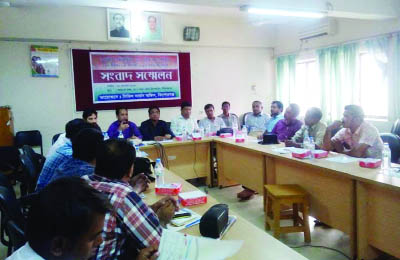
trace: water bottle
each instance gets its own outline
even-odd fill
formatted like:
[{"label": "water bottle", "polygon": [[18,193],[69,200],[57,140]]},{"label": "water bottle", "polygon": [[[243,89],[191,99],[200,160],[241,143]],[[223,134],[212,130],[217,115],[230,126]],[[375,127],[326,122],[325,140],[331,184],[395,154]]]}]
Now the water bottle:
[{"label": "water bottle", "polygon": [[141,157],[141,152],[138,145],[133,146],[135,147],[136,157]]},{"label": "water bottle", "polygon": [[308,132],[308,130],[305,130],[304,134],[303,143],[303,148],[308,150],[309,148],[310,150],[310,140],[311,142]]},{"label": "water bottle", "polygon": [[204,127],[199,127],[199,133],[202,138],[204,137],[205,131]]},{"label": "water bottle", "polygon": [[312,159],[314,158],[315,144],[313,137],[309,137],[310,141],[309,146],[310,151],[311,149],[311,159]]},{"label": "water bottle", "polygon": [[109,137],[107,132],[103,132],[104,140],[104,141],[109,139]]},{"label": "water bottle", "polygon": [[246,138],[248,133],[248,131],[246,125],[243,125],[242,130],[242,131],[244,138]]},{"label": "water bottle", "polygon": [[124,139],[124,137],[122,131],[119,131],[118,139],[119,138]]},{"label": "water bottle", "polygon": [[238,123],[235,121],[233,121],[232,124],[233,133],[235,136],[238,130]]},{"label": "water bottle", "polygon": [[160,158],[157,158],[156,161],[155,169],[156,183],[155,182],[156,187],[159,187],[164,185],[164,173],[163,171],[164,169]]},{"label": "water bottle", "polygon": [[391,167],[391,150],[388,143],[384,143],[384,147],[382,153],[382,163],[381,165],[382,169],[390,169]]}]

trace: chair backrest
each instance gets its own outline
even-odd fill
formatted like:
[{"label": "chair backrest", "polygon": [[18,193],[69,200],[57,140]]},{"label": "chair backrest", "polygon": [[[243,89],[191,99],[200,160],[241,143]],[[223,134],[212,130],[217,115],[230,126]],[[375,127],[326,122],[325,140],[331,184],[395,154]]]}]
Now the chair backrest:
[{"label": "chair backrest", "polygon": [[243,113],[242,122],[241,126],[244,126],[246,122],[246,120],[249,114],[253,113],[252,112],[248,112],[244,114]]},{"label": "chair backrest", "polygon": [[17,171],[21,167],[20,154],[19,150],[16,147],[12,146],[8,146],[6,147],[0,147],[0,171]]},{"label": "chair backrest", "polygon": [[35,166],[33,162],[31,160],[26,154],[22,154],[21,156],[21,160],[23,165],[23,171],[22,186],[25,186],[24,190],[21,186],[21,194],[26,196],[26,192],[30,193],[34,192],[36,185],[40,172],[37,171]]},{"label": "chair backrest", "polygon": [[32,130],[28,131],[20,131],[16,133],[15,140],[15,144],[18,148],[22,148],[23,145],[29,145],[34,147],[36,146],[40,146],[41,150],[41,154],[43,155],[42,137],[40,131],[36,130]]},{"label": "chair backrest", "polygon": [[45,161],[45,157],[41,155],[36,153],[32,148],[32,147],[28,145],[24,145],[22,148],[24,154],[27,155],[34,165],[37,172],[40,173],[43,167]]},{"label": "chair backrest", "polygon": [[391,131],[391,133],[396,135],[400,136],[400,119],[397,119],[393,125]]},{"label": "chair backrest", "polygon": [[21,226],[14,221],[9,219],[6,223],[5,229],[7,234],[9,238],[9,245],[8,256],[10,255],[24,245],[27,241],[24,230],[24,226]]},{"label": "chair backrest", "polygon": [[12,188],[12,186],[7,176],[4,174],[0,172],[0,186],[3,186],[8,188]]},{"label": "chair backrest", "polygon": [[20,203],[16,198],[15,192],[13,188],[9,188],[4,186],[0,186],[0,204],[1,218],[1,222],[4,223],[3,221],[12,220],[19,224],[19,225],[23,225],[25,222],[25,220],[23,216],[22,209]]},{"label": "chair backrest", "polygon": [[394,163],[400,163],[400,137],[397,135],[390,133],[381,133],[380,136],[382,138],[383,142],[388,143],[391,150],[391,161]]},{"label": "chair backrest", "polygon": [[59,137],[62,133],[57,133],[59,134],[55,134],[52,139],[52,145],[57,141]]}]

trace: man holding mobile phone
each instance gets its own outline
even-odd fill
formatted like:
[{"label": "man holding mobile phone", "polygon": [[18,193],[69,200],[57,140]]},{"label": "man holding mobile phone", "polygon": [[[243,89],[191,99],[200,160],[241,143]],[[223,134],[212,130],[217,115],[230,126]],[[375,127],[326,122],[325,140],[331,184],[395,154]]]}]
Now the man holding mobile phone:
[{"label": "man holding mobile phone", "polygon": [[124,139],[142,139],[142,135],[139,129],[136,125],[136,124],[128,120],[128,109],[124,108],[117,108],[116,111],[117,121],[113,122],[110,126],[107,132],[109,137],[112,138],[118,138],[122,134]]}]

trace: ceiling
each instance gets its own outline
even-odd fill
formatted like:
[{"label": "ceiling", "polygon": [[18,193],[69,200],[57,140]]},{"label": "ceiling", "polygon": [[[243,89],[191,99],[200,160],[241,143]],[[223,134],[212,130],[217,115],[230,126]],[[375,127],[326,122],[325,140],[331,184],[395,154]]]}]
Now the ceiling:
[{"label": "ceiling", "polygon": [[383,20],[396,18],[400,16],[400,0],[330,0],[328,5],[327,1],[319,0],[217,0],[113,0],[0,0],[10,2],[12,7],[23,7],[48,5],[67,6],[82,6],[139,9],[147,11],[193,15],[228,17],[239,19],[245,19],[254,24],[279,24],[306,19],[271,16],[250,15],[245,12],[239,10],[240,6],[248,5],[254,7],[263,7],[273,9],[283,9],[287,10],[327,12],[329,17],[371,20]]}]

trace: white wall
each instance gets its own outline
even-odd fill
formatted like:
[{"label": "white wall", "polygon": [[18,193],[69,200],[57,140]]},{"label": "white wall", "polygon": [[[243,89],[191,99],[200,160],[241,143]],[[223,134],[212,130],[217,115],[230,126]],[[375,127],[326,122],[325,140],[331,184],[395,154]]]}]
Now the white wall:
[{"label": "white wall", "polygon": [[[53,135],[64,131],[65,122],[82,115],[75,112],[74,94],[71,70],[70,48],[128,50],[177,51],[191,52],[193,115],[198,118],[204,117],[203,106],[207,103],[214,103],[219,114],[221,101],[228,100],[232,103],[232,111],[238,114],[251,110],[251,102],[255,99],[264,100],[268,103],[274,99],[272,49],[266,47],[272,44],[274,29],[264,27],[263,34],[259,32],[260,27],[254,28],[245,24],[227,19],[218,19],[211,17],[165,16],[165,40],[170,44],[158,45],[139,45],[106,42],[105,9],[97,8],[53,8],[48,7],[28,9],[0,9],[0,105],[11,105],[14,114],[16,131],[37,129],[41,131],[44,138],[44,147],[47,152]],[[60,78],[33,78],[30,74],[30,59],[29,46],[35,43],[59,46]],[[197,43],[186,43],[181,40],[184,25],[195,25],[201,27],[201,40]],[[99,123],[104,131],[115,118],[114,111],[99,111]],[[130,119],[138,124],[147,118],[147,109],[130,110]],[[163,108],[160,113],[163,119],[169,121],[179,113],[179,108]],[[73,40],[70,44],[62,40]],[[42,41],[32,41],[37,39]]]}]

